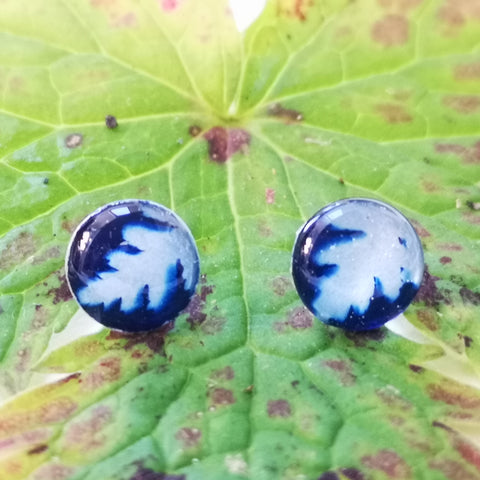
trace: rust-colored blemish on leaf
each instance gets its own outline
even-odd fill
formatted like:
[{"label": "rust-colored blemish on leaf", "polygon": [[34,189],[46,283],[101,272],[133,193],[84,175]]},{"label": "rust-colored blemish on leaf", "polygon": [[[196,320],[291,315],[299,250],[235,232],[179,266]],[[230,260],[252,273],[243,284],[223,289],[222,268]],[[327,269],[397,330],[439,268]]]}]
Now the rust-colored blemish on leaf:
[{"label": "rust-colored blemish on leaf", "polygon": [[113,413],[110,407],[103,405],[99,405],[92,410],[88,419],[75,422],[67,429],[65,436],[65,440],[69,445],[74,445],[76,449],[86,452],[94,450],[103,446],[107,438],[107,436],[100,431],[106,426],[112,422],[113,417]]},{"label": "rust-colored blemish on leaf", "polygon": [[233,129],[216,126],[207,131],[204,136],[209,145],[209,158],[216,163],[223,164],[235,154],[240,151],[245,154],[247,153],[251,138],[249,133],[245,130],[241,129]]},{"label": "rust-colored blemish on leaf", "polygon": [[441,190],[439,186],[435,183],[433,181],[424,179],[421,183],[421,186],[424,191],[428,193],[433,193],[438,192]]},{"label": "rust-colored blemish on leaf", "polygon": [[275,202],[275,190],[271,188],[266,188],[265,191],[265,200],[267,204],[274,204]]},{"label": "rust-colored blemish on leaf", "polygon": [[210,397],[214,405],[228,405],[235,404],[236,400],[232,391],[228,389],[220,388],[214,388],[210,393]]},{"label": "rust-colored blemish on leaf", "polygon": [[338,374],[341,384],[346,387],[354,385],[356,381],[356,376],[352,372],[351,365],[347,361],[343,360],[326,360],[321,363],[328,368],[334,371]]},{"label": "rust-colored blemish on leaf", "polygon": [[414,228],[418,236],[422,238],[426,238],[431,236],[430,232],[417,221],[412,219],[410,219],[410,221]]},{"label": "rust-colored blemish on leaf", "polygon": [[282,275],[274,278],[271,283],[273,291],[277,296],[282,297],[289,291],[292,290],[293,285],[292,284],[290,277]]},{"label": "rust-colored blemish on leaf", "polygon": [[286,123],[295,123],[303,121],[303,116],[300,112],[296,110],[283,107],[280,103],[275,103],[270,105],[267,112],[269,116],[273,116],[282,119]]},{"label": "rust-colored blemish on leaf", "polygon": [[425,308],[427,309],[422,309],[417,312],[417,317],[418,319],[428,330],[433,331],[437,331],[439,327],[437,319],[435,313],[430,309]]},{"label": "rust-colored blemish on leaf", "polygon": [[189,323],[192,330],[197,326],[203,324],[207,318],[207,314],[205,312],[206,303],[209,296],[214,292],[215,286],[207,284],[207,279],[206,275],[202,275],[200,281],[200,292],[193,295],[188,305],[183,312],[188,314],[187,322]]},{"label": "rust-colored blemish on leaf", "polygon": [[30,233],[23,231],[16,238],[12,240],[4,250],[0,252],[0,270],[7,269],[22,262],[35,253],[37,246],[34,236]]},{"label": "rust-colored blemish on leaf", "polygon": [[438,307],[441,303],[445,303],[449,304],[450,300],[439,290],[436,284],[441,278],[434,276],[430,274],[429,269],[426,264],[425,266],[422,283],[420,288],[415,298],[415,302],[424,302],[427,307]]},{"label": "rust-colored blemish on leaf", "polygon": [[436,401],[440,401],[449,405],[454,405],[466,409],[473,409],[480,408],[480,397],[475,390],[470,389],[469,387],[450,384],[448,388],[437,384],[430,384],[427,388],[430,397]]},{"label": "rust-colored blemish on leaf", "polygon": [[392,103],[383,103],[376,105],[376,110],[383,118],[387,122],[391,124],[396,124],[407,123],[412,122],[413,118],[406,110],[404,106],[398,104]]},{"label": "rust-colored blemish on leaf", "polygon": [[77,410],[78,406],[74,401],[67,397],[60,397],[41,407],[38,416],[41,423],[56,423],[67,419]]},{"label": "rust-colored blemish on leaf", "polygon": [[224,368],[216,370],[212,372],[211,377],[212,379],[221,380],[230,380],[234,379],[235,375],[234,369],[230,366],[229,366],[224,367]]},{"label": "rust-colored blemish on leaf", "polygon": [[436,144],[435,149],[437,153],[446,154],[451,154],[456,155],[462,158],[463,162],[467,164],[475,164],[480,163],[480,140],[470,147],[457,144]]},{"label": "rust-colored blemish on leaf", "polygon": [[479,212],[464,212],[462,215],[463,218],[469,223],[473,225],[480,225],[480,215],[477,213]]},{"label": "rust-colored blemish on leaf", "polygon": [[461,251],[464,249],[463,248],[460,244],[452,243],[441,243],[437,245],[438,249],[444,250],[447,251]]},{"label": "rust-colored blemish on leaf", "polygon": [[269,417],[276,418],[274,417],[281,418],[286,418],[291,416],[292,412],[291,405],[287,400],[283,399],[279,399],[277,400],[272,400],[268,401],[267,408],[267,412]]},{"label": "rust-colored blemish on leaf", "polygon": [[72,133],[65,138],[65,146],[70,149],[73,149],[78,147],[82,145],[83,141],[83,135],[79,133]]},{"label": "rust-colored blemish on leaf", "polygon": [[375,470],[383,471],[388,477],[396,479],[403,479],[410,478],[411,474],[410,466],[395,452],[390,450],[381,450],[374,455],[370,455],[362,457],[362,463],[368,468]]},{"label": "rust-colored blemish on leaf", "polygon": [[93,391],[104,386],[108,383],[112,383],[118,380],[121,375],[121,362],[119,357],[110,357],[102,360],[96,365],[94,370],[86,375],[82,384],[82,390],[89,391]]},{"label": "rust-colored blemish on leaf", "polygon": [[461,114],[472,114],[476,112],[480,109],[480,97],[471,95],[448,95],[443,98],[443,104],[448,107],[456,111]]},{"label": "rust-colored blemish on leaf", "polygon": [[393,387],[387,387],[389,386],[375,390],[375,393],[382,402],[390,407],[403,411],[408,411],[412,409],[412,404],[407,400],[400,395],[400,392]]},{"label": "rust-colored blemish on leaf", "polygon": [[348,331],[345,332],[345,337],[352,341],[356,347],[366,347],[369,341],[381,342],[385,339],[386,335],[386,331],[383,327],[379,329],[369,330],[364,332]]},{"label": "rust-colored blemish on leaf", "polygon": [[182,428],[176,433],[175,438],[183,444],[183,448],[191,448],[196,447],[199,443],[202,437],[202,433],[199,429],[195,428],[190,428],[186,427]]},{"label": "rust-colored blemish on leaf", "polygon": [[444,265],[448,264],[452,262],[452,258],[448,256],[442,256],[439,261],[440,261],[441,264]]},{"label": "rust-colored blemish on leaf", "polygon": [[307,15],[308,9],[314,5],[314,0],[281,0],[277,2],[277,15],[282,16],[304,22],[307,20]]},{"label": "rust-colored blemish on leaf", "polygon": [[461,335],[463,336],[464,343],[466,348],[470,348],[473,343],[473,339],[470,337],[465,335]]},{"label": "rust-colored blemish on leaf", "polygon": [[460,463],[452,460],[444,459],[431,460],[429,464],[430,468],[441,471],[445,476],[449,480],[478,480],[478,476],[471,473]]},{"label": "rust-colored blemish on leaf", "polygon": [[395,14],[388,14],[373,24],[371,31],[371,36],[374,41],[387,48],[391,47],[402,46],[409,40],[409,24],[407,19],[403,15]]},{"label": "rust-colored blemish on leaf", "polygon": [[420,366],[412,364],[409,365],[410,370],[414,372],[415,373],[422,373],[424,372],[424,368]]},{"label": "rust-colored blemish on leaf", "polygon": [[455,448],[466,461],[472,465],[480,472],[480,453],[479,449],[469,442],[460,438],[459,436],[456,436],[454,443]]}]

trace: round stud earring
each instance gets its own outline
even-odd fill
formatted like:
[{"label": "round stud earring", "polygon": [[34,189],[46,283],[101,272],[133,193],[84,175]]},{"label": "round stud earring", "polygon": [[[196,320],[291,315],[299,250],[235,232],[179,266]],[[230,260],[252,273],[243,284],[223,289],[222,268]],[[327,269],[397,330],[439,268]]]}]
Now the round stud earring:
[{"label": "round stud earring", "polygon": [[414,298],[422,281],[424,265],[422,245],[413,227],[403,215],[391,206],[379,201],[363,198],[350,198],[333,203],[318,211],[298,232],[293,252],[292,267],[293,279],[300,298],[311,312],[324,323],[350,330],[359,331],[378,328],[404,311]]},{"label": "round stud earring", "polygon": [[188,304],[195,290],[199,277],[199,257],[193,236],[185,223],[173,212],[160,204],[143,200],[123,200],[105,205],[84,219],[73,234],[66,256],[66,269],[69,286],[79,305],[93,318],[107,327],[131,332],[152,330],[176,317]]}]

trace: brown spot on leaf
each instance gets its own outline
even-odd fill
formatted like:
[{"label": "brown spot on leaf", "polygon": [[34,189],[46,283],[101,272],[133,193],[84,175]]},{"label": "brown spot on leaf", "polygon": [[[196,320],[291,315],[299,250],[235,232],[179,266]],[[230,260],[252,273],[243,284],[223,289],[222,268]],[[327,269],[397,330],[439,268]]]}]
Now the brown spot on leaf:
[{"label": "brown spot on leaf", "polygon": [[81,420],[74,423],[69,427],[65,434],[65,439],[68,444],[74,445],[76,449],[85,452],[91,451],[103,446],[108,437],[100,431],[113,420],[113,414],[111,408],[104,405],[99,405],[90,412],[90,417],[86,420]]},{"label": "brown spot on leaf", "polygon": [[345,337],[352,341],[356,347],[364,347],[371,341],[381,342],[385,339],[386,333],[385,329],[380,328],[380,329],[369,330],[365,331],[345,331]]},{"label": "brown spot on leaf", "polygon": [[361,471],[355,468],[343,468],[339,471],[349,480],[365,480],[365,477]]},{"label": "brown spot on leaf", "polygon": [[340,480],[340,478],[337,474],[336,472],[332,471],[326,471],[328,472],[324,472],[318,479],[319,480]]},{"label": "brown spot on leaf", "polygon": [[480,62],[471,63],[459,65],[455,66],[454,75],[457,80],[476,80],[480,79]]},{"label": "brown spot on leaf", "polygon": [[413,117],[406,111],[404,106],[393,103],[384,103],[376,105],[376,111],[383,117],[385,121],[391,124],[407,123],[412,121]]},{"label": "brown spot on leaf", "polygon": [[108,129],[114,129],[118,127],[118,123],[116,117],[112,115],[107,115],[105,118],[105,123]]},{"label": "brown spot on leaf", "polygon": [[65,138],[65,146],[70,149],[73,149],[78,147],[82,145],[83,141],[83,135],[79,133],[72,133]]},{"label": "brown spot on leaf", "polygon": [[272,288],[275,294],[276,295],[282,297],[289,291],[292,289],[292,283],[290,277],[282,276],[276,276],[272,281]]},{"label": "brown spot on leaf", "polygon": [[462,299],[465,304],[471,304],[476,306],[480,305],[480,293],[474,292],[466,287],[462,287],[459,292]]},{"label": "brown spot on leaf", "polygon": [[410,468],[407,464],[396,452],[388,450],[381,450],[374,455],[366,456],[362,457],[362,463],[368,468],[375,470],[383,471],[389,478],[399,479],[410,478],[411,474]]},{"label": "brown spot on leaf", "polygon": [[432,460],[429,464],[430,468],[434,469],[439,470],[443,473],[448,480],[478,480],[478,476],[471,473],[460,463],[452,460],[440,459]]},{"label": "brown spot on leaf", "polygon": [[324,366],[325,366],[333,370],[338,374],[340,381],[343,386],[351,386],[355,384],[356,380],[356,376],[352,372],[351,365],[347,361],[343,360],[327,360],[322,362]]},{"label": "brown spot on leaf", "polygon": [[444,265],[448,264],[452,262],[452,258],[447,256],[443,256],[440,258],[440,262],[443,266]]},{"label": "brown spot on leaf", "polygon": [[40,467],[35,473],[32,480],[66,480],[72,477],[74,473],[74,469],[68,466],[59,464],[48,464]]},{"label": "brown spot on leaf", "polygon": [[480,225],[480,215],[476,212],[464,212],[462,215],[463,218],[469,223],[473,225]]},{"label": "brown spot on leaf", "polygon": [[206,276],[202,276],[200,284],[201,282],[200,292],[194,294],[184,312],[188,314],[187,322],[189,323],[192,330],[197,326],[202,324],[207,318],[207,314],[205,312],[206,302],[208,298],[214,291],[214,285],[206,285]]},{"label": "brown spot on leaf", "polygon": [[39,411],[39,418],[42,423],[56,423],[67,419],[77,410],[78,406],[74,401],[67,397],[60,397],[41,407]]},{"label": "brown spot on leaf", "polygon": [[277,332],[282,333],[286,331],[288,327],[292,328],[295,330],[302,330],[310,328],[313,326],[313,316],[309,310],[304,307],[298,307],[290,312],[287,321],[280,321],[276,322],[272,325]]},{"label": "brown spot on leaf", "polygon": [[269,116],[273,116],[283,120],[287,123],[291,123],[300,122],[303,120],[303,115],[299,111],[292,109],[285,108],[279,103],[275,103],[269,107],[267,112]]},{"label": "brown spot on leaf", "polygon": [[457,144],[437,144],[435,147],[436,152],[443,154],[453,154],[458,156],[462,159],[464,163],[469,164],[473,164],[480,163],[480,140],[470,147]]},{"label": "brown spot on leaf", "polygon": [[471,337],[467,336],[464,335],[463,337],[465,345],[466,348],[470,348],[473,342],[473,339]]},{"label": "brown spot on leaf", "polygon": [[475,112],[480,109],[480,97],[476,96],[468,95],[450,95],[444,97],[443,102],[446,106],[462,114],[471,114]]},{"label": "brown spot on leaf", "polygon": [[207,335],[214,335],[222,331],[226,323],[226,319],[221,317],[215,317],[211,316],[213,317],[208,317],[206,321],[202,323],[200,327],[203,333]]},{"label": "brown spot on leaf", "polygon": [[181,475],[168,474],[160,472],[156,472],[148,468],[144,468],[143,465],[137,465],[137,472],[128,480],[186,480],[186,475]]},{"label": "brown spot on leaf", "polygon": [[412,9],[420,5],[423,0],[377,0],[380,6],[386,9],[394,9],[400,11],[398,12],[403,12],[407,10]]},{"label": "brown spot on leaf", "polygon": [[437,331],[438,329],[438,322],[435,314],[432,310],[428,309],[422,309],[417,312],[417,317],[420,322],[428,329],[431,331]]},{"label": "brown spot on leaf", "polygon": [[210,393],[210,397],[214,405],[230,405],[235,403],[236,401],[232,391],[227,389],[221,388],[214,388]]},{"label": "brown spot on leaf", "polygon": [[447,387],[436,384],[430,384],[427,388],[430,397],[434,400],[443,402],[449,405],[454,405],[466,409],[473,409],[480,408],[480,396],[478,396],[477,392],[465,386],[456,385],[452,384]]},{"label": "brown spot on leaf", "polygon": [[190,126],[188,131],[191,136],[194,137],[198,136],[202,131],[202,129],[200,126],[196,125],[191,125],[193,126]]},{"label": "brown spot on leaf", "polygon": [[22,232],[13,240],[12,240],[4,250],[0,252],[0,270],[4,270],[22,262],[35,253],[37,246],[37,244],[33,235],[27,232]]},{"label": "brown spot on leaf", "polygon": [[415,373],[422,373],[424,370],[424,368],[420,366],[412,364],[409,365],[410,370],[414,372]]},{"label": "brown spot on leaf", "polygon": [[314,5],[314,0],[280,0],[277,4],[277,16],[283,16],[301,21],[302,22],[306,21],[308,8]]},{"label": "brown spot on leaf", "polygon": [[270,188],[266,188],[265,193],[265,199],[267,204],[274,204],[275,202],[275,190]]},{"label": "brown spot on leaf", "polygon": [[223,368],[218,370],[213,371],[211,377],[212,379],[223,380],[230,380],[234,379],[235,375],[235,373],[232,367],[231,366],[227,366]]},{"label": "brown spot on leaf", "polygon": [[261,237],[266,238],[271,237],[272,235],[272,230],[268,224],[263,220],[261,220],[258,224],[258,232]]},{"label": "brown spot on leaf", "polygon": [[35,455],[43,453],[48,450],[49,446],[45,444],[41,444],[31,449],[27,452],[29,456],[30,455]]},{"label": "brown spot on leaf", "polygon": [[441,243],[443,244],[438,244],[437,247],[442,250],[451,251],[462,251],[463,249],[463,247],[461,245],[453,243]]},{"label": "brown spot on leaf", "polygon": [[290,417],[292,412],[290,404],[287,400],[281,399],[276,400],[272,400],[268,401],[267,408],[267,412],[269,416],[273,418],[277,417],[284,418]]},{"label": "brown spot on leaf", "polygon": [[461,27],[470,20],[480,20],[480,3],[476,0],[446,0],[443,6],[439,9],[438,14],[439,19],[445,23],[449,28],[457,29]]},{"label": "brown spot on leaf", "polygon": [[175,438],[181,442],[184,448],[191,448],[196,447],[199,443],[202,437],[202,433],[199,429],[195,428],[188,428],[184,427],[186,428],[182,428],[176,433]]},{"label": "brown spot on leaf", "polygon": [[419,237],[424,238],[429,237],[431,236],[430,232],[423,227],[418,221],[411,219],[410,221]]},{"label": "brown spot on leaf", "polygon": [[480,472],[480,451],[472,444],[467,441],[462,439],[457,435],[454,441],[454,445],[456,449],[465,460],[472,465]]},{"label": "brown spot on leaf", "polygon": [[220,126],[216,126],[207,131],[204,135],[209,144],[209,156],[212,161],[220,164],[224,163],[239,151],[246,153],[250,142],[250,135],[246,130],[240,129],[228,129]]},{"label": "brown spot on leaf", "polygon": [[47,295],[52,296],[53,294],[53,301],[52,299],[53,304],[57,304],[63,302],[69,301],[72,297],[72,295],[65,276],[63,273],[58,272],[57,274],[60,285],[57,287],[50,289],[47,293]]},{"label": "brown spot on leaf", "polygon": [[86,391],[93,391],[104,386],[108,383],[112,383],[118,380],[121,374],[121,362],[119,357],[111,357],[102,360],[98,363],[94,371],[87,374],[84,378],[82,389]]},{"label": "brown spot on leaf", "polygon": [[395,14],[388,14],[378,21],[372,26],[371,33],[372,38],[375,42],[380,44],[385,47],[393,47],[400,46],[406,43],[409,37],[409,24],[407,19],[403,15]]},{"label": "brown spot on leaf", "polygon": [[375,392],[379,399],[385,404],[392,408],[398,409],[403,411],[407,411],[412,409],[412,404],[407,400],[401,396],[399,392],[393,387],[387,387],[389,386],[379,389]]},{"label": "brown spot on leaf", "polygon": [[448,298],[440,292],[436,284],[439,278],[430,274],[427,264],[425,266],[422,283],[420,288],[416,296],[415,300],[418,302],[424,302],[426,306],[431,307],[437,307],[443,302],[450,303]]}]

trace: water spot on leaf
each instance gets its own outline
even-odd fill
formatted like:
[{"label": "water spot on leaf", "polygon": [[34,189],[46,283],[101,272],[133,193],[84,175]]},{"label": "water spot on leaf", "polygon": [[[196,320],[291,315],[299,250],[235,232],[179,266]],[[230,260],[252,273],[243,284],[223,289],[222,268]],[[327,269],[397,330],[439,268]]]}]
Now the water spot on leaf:
[{"label": "water spot on leaf", "polygon": [[376,105],[376,110],[383,118],[387,122],[391,124],[409,123],[414,119],[406,110],[404,106],[398,104],[392,103],[383,103]]},{"label": "water spot on leaf", "polygon": [[78,147],[82,145],[83,141],[83,135],[79,133],[72,133],[65,138],[65,146],[70,149],[73,149]]},{"label": "water spot on leaf", "polygon": [[235,373],[232,367],[231,366],[227,366],[223,368],[212,372],[211,377],[212,379],[223,380],[230,380],[234,379],[235,375]]},{"label": "water spot on leaf", "polygon": [[265,199],[267,204],[274,204],[275,202],[275,190],[270,188],[266,188],[265,193]]},{"label": "water spot on leaf", "polygon": [[210,393],[210,397],[212,401],[213,405],[226,405],[235,404],[236,400],[231,390],[222,388],[214,388]]},{"label": "water spot on leaf", "polygon": [[452,258],[447,256],[443,256],[440,258],[440,262],[443,266],[444,265],[448,264],[452,262]]},{"label": "water spot on leaf", "polygon": [[184,427],[186,428],[182,428],[176,433],[175,438],[181,442],[184,448],[191,448],[196,447],[199,443],[202,437],[202,433],[199,429],[195,428],[190,428]]},{"label": "water spot on leaf", "polygon": [[37,246],[35,238],[31,233],[25,232],[21,232],[15,239],[10,242],[7,246],[0,254],[0,270],[8,269],[14,265],[22,262],[35,253]]},{"label": "water spot on leaf", "polygon": [[294,123],[303,121],[303,115],[298,111],[293,109],[285,108],[279,103],[275,103],[268,108],[267,112],[269,116],[273,116],[282,119],[286,123]]},{"label": "water spot on leaf", "polygon": [[114,129],[118,127],[118,123],[116,117],[112,115],[107,115],[105,118],[105,123],[108,129]]},{"label": "water spot on leaf", "polygon": [[250,135],[246,130],[240,129],[232,129],[216,126],[207,131],[204,135],[209,145],[209,156],[212,161],[220,164],[224,163],[236,153],[240,151],[245,154],[248,150],[248,147],[250,143]]},{"label": "water spot on leaf", "polygon": [[268,401],[267,408],[267,412],[269,417],[276,418],[274,417],[286,418],[291,416],[292,411],[290,403],[286,400],[282,399],[272,400]]},{"label": "water spot on leaf", "polygon": [[449,387],[436,384],[430,384],[427,388],[429,395],[433,400],[440,401],[449,405],[454,405],[466,409],[474,409],[480,407],[480,398],[476,393],[471,391],[469,388],[451,384],[447,386]]},{"label": "water spot on leaf", "polygon": [[341,384],[346,387],[354,385],[356,381],[356,376],[352,372],[351,365],[347,361],[343,360],[327,360],[321,363],[328,368],[334,371],[338,374]]},{"label": "water spot on leaf", "polygon": [[191,125],[193,126],[190,126],[188,131],[191,136],[194,137],[198,136],[202,131],[202,129],[200,126],[196,125]]},{"label": "water spot on leaf", "polygon": [[373,40],[387,48],[390,47],[400,46],[406,43],[409,37],[409,24],[407,19],[403,15],[395,14],[388,14],[374,24],[371,30],[371,35]]},{"label": "water spot on leaf", "polygon": [[383,471],[389,478],[400,479],[410,478],[411,473],[410,468],[407,464],[396,452],[388,450],[381,450],[374,455],[371,455],[362,457],[362,463],[369,468],[375,470]]},{"label": "water spot on leaf", "polygon": [[462,114],[470,114],[474,113],[480,109],[480,97],[476,96],[468,95],[450,95],[444,97],[443,102],[446,106]]}]

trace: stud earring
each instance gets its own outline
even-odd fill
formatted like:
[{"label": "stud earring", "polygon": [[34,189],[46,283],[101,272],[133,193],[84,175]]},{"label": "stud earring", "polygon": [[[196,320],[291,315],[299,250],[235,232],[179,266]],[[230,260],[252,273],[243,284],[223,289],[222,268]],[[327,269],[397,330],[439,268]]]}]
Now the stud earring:
[{"label": "stud earring", "polygon": [[188,304],[195,290],[199,277],[199,255],[192,235],[186,224],[173,212],[160,204],[143,200],[123,200],[105,205],[84,219],[73,234],[66,256],[66,269],[69,286],[80,307],[96,320],[107,327],[131,332],[151,330],[176,317]]},{"label": "stud earring", "polygon": [[401,213],[386,203],[364,198],[351,198],[332,203],[319,211],[298,231],[292,257],[292,275],[299,296],[310,311],[324,323],[349,330],[359,331],[378,328],[404,311],[412,301],[421,284],[424,266],[422,245],[413,227]]}]

